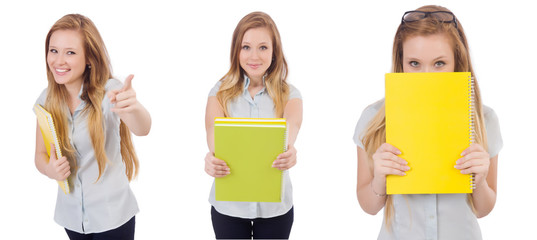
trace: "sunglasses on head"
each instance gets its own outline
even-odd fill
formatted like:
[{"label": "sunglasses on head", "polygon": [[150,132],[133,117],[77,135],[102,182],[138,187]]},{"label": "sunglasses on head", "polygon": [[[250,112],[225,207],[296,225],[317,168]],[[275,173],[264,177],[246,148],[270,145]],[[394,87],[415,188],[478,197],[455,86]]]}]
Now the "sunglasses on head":
[{"label": "sunglasses on head", "polygon": [[457,22],[455,16],[452,12],[446,11],[434,11],[430,12],[418,11],[408,11],[406,12],[405,12],[402,18],[402,23],[405,23],[418,21],[428,17],[432,17],[441,22],[446,23],[454,23],[456,29],[457,28],[458,30]]}]

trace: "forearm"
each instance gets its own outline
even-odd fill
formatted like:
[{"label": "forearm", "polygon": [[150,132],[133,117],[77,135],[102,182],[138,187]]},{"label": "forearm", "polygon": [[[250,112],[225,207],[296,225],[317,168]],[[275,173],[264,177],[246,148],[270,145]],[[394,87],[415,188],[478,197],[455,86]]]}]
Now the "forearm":
[{"label": "forearm", "polygon": [[151,126],[151,118],[149,113],[141,103],[137,102],[135,106],[132,111],[118,114],[121,120],[125,123],[132,133],[138,136],[144,136],[148,134],[150,130]]},{"label": "forearm", "polygon": [[362,209],[367,213],[372,215],[376,215],[384,206],[386,201],[387,196],[385,194],[385,188],[386,184],[381,181],[377,181],[376,179],[371,180],[373,181],[366,182],[357,186],[357,195],[359,203]]},{"label": "forearm", "polygon": [[296,123],[288,123],[288,145],[289,147],[294,146],[294,142],[295,143],[300,127],[300,124]]},{"label": "forearm", "polygon": [[288,128],[288,147],[294,146],[297,136],[301,126],[303,114],[302,101],[301,99],[291,99],[287,104],[283,116],[286,120]]},{"label": "forearm", "polygon": [[46,170],[47,163],[48,159],[49,159],[47,154],[40,153],[36,153],[35,158],[35,164],[38,171],[42,174],[46,176],[48,176]]},{"label": "forearm", "polygon": [[222,109],[216,97],[211,95],[208,99],[206,108],[205,121],[206,132],[207,144],[210,152],[214,153],[215,149],[214,144],[214,119],[217,117],[225,117],[224,111]]},{"label": "forearm", "polygon": [[473,203],[476,210],[476,216],[479,218],[483,217],[487,215],[491,212],[494,207],[496,200],[496,192],[488,185],[486,181],[481,185],[483,186],[479,186],[473,191],[472,195],[473,199]]},{"label": "forearm", "polygon": [[212,127],[209,129],[207,129],[207,144],[210,152],[214,153],[215,149],[214,144],[214,128]]}]

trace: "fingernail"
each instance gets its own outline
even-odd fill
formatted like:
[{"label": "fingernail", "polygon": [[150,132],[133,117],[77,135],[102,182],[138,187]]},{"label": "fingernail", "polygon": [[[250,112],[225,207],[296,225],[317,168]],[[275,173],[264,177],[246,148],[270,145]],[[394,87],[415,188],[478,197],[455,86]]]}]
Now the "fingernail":
[{"label": "fingernail", "polygon": [[401,175],[401,176],[405,176],[406,174],[404,171]]},{"label": "fingernail", "polygon": [[397,152],[397,155],[399,155],[401,154],[401,151],[397,150],[396,154]]},{"label": "fingernail", "polygon": [[410,167],[409,166],[405,166],[404,170],[405,168],[407,172],[409,169],[410,171]]}]

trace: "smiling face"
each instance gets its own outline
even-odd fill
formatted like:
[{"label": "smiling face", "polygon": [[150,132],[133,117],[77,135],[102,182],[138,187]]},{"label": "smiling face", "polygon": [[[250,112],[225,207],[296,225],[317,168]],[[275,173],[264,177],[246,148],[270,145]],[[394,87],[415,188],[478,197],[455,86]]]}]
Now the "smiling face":
[{"label": "smiling face", "polygon": [[260,80],[270,66],[272,61],[273,49],[272,39],[269,30],[266,28],[254,28],[246,31],[241,44],[241,49],[239,57],[240,66],[246,73],[251,80]]},{"label": "smiling face", "polygon": [[402,44],[403,50],[403,72],[454,72],[455,68],[455,63],[453,47],[447,36],[443,34],[432,34],[434,35],[408,37]]},{"label": "smiling face", "polygon": [[82,75],[85,71],[86,65],[82,36],[78,31],[72,30],[57,30],[50,36],[49,47],[47,55],[47,64],[54,77],[55,82],[58,84],[72,85],[73,84],[82,84]]}]

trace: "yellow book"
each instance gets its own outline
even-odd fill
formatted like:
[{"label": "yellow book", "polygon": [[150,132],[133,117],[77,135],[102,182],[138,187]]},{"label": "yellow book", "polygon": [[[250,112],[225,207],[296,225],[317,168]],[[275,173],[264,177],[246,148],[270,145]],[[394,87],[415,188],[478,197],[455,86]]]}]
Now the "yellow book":
[{"label": "yellow book", "polygon": [[[34,111],[37,117],[38,124],[40,128],[44,141],[48,156],[50,157],[51,152],[51,144],[52,142],[55,146],[57,159],[62,157],[61,149],[58,137],[56,131],[52,116],[49,112],[44,109],[41,105],[35,103],[34,107]],[[67,179],[63,181],[57,181],[60,187],[63,191],[66,194],[70,193],[69,184]],[[48,164],[48,158],[47,161]]]},{"label": "yellow book", "polygon": [[403,153],[399,156],[407,161],[410,169],[405,176],[387,175],[387,194],[432,194],[455,193],[472,193],[473,176],[469,174],[461,174],[459,169],[454,168],[456,160],[460,158],[462,153],[473,141],[473,81],[469,72],[449,72],[445,73],[386,73],[385,80],[386,142],[396,147]]},{"label": "yellow book", "polygon": [[224,177],[215,179],[215,200],[220,201],[272,202],[281,202],[282,182],[282,171],[272,167],[272,164],[279,154],[285,152],[287,144],[286,141],[286,119],[278,118],[215,118],[214,128],[215,146],[215,157],[225,161],[230,169],[230,174]]}]

